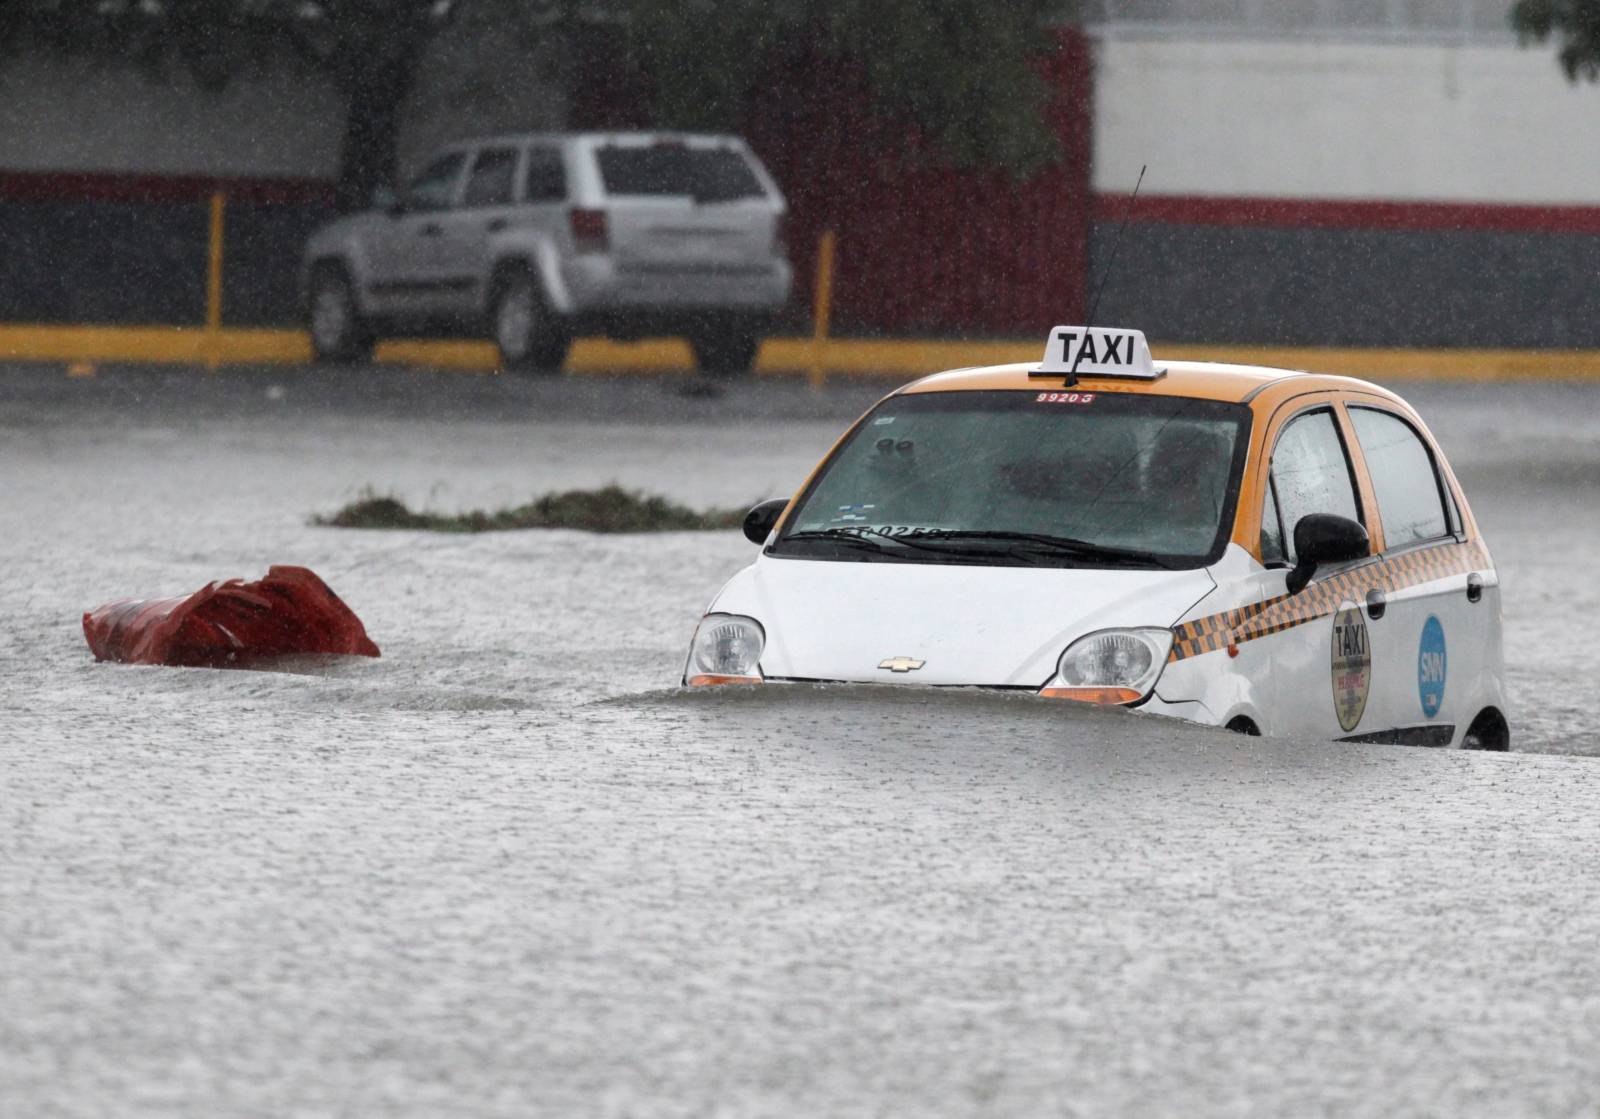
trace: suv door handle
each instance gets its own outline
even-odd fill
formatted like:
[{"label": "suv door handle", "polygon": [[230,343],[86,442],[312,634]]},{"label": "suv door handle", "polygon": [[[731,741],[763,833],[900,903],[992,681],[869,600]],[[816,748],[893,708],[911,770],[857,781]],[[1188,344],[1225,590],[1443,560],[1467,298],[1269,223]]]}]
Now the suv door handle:
[{"label": "suv door handle", "polygon": [[1466,582],[1466,595],[1469,603],[1477,603],[1481,601],[1484,587],[1484,580],[1480,574],[1473,572],[1468,575]]},{"label": "suv door handle", "polygon": [[434,237],[441,235],[443,229],[436,223],[430,222],[420,227],[419,232],[419,236]]},{"label": "suv door handle", "polygon": [[489,221],[486,225],[486,230],[491,233],[495,233],[505,230],[508,226],[508,221],[504,218],[496,218]]}]

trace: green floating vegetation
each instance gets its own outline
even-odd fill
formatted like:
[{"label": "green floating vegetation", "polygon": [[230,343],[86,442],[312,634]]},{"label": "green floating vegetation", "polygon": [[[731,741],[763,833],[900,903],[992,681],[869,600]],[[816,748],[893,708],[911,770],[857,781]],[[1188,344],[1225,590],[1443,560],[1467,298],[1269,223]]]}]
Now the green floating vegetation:
[{"label": "green floating vegetation", "polygon": [[546,494],[525,505],[495,511],[475,510],[455,515],[413,511],[401,500],[369,491],[331,515],[314,515],[312,524],[335,527],[373,529],[404,529],[465,533],[526,529],[574,529],[600,533],[633,533],[727,529],[741,526],[746,511],[741,509],[715,509],[701,512],[657,496],[626,490],[614,484],[595,490],[575,490]]}]

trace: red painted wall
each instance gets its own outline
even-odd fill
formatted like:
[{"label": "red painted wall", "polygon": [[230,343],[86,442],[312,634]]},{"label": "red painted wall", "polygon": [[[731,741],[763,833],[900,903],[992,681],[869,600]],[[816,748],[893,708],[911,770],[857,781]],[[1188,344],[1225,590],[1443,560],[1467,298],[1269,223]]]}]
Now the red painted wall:
[{"label": "red painted wall", "polygon": [[[1061,147],[1061,162],[1020,183],[1003,173],[942,169],[917,137],[871,109],[861,85],[842,69],[828,81],[773,81],[771,98],[756,98],[744,134],[770,168],[790,202],[790,250],[797,272],[796,310],[802,317],[811,305],[818,241],[823,230],[833,228],[839,237],[832,317],[837,330],[894,334],[1041,336],[1052,324],[1078,320],[1084,309],[1091,196],[1089,175],[1092,77],[1088,41],[1076,28],[1053,31],[1056,46],[1041,61],[1041,74],[1054,94],[1047,120]],[[573,128],[636,127],[639,89],[619,74],[618,59],[599,48],[584,68],[596,79],[573,100]],[[783,91],[799,86],[832,91],[801,105]]]},{"label": "red painted wall", "polygon": [[901,334],[1042,335],[1055,322],[1080,321],[1084,300],[1090,201],[1089,154],[1091,86],[1088,45],[1080,32],[1061,31],[1056,49],[1043,60],[1043,76],[1055,94],[1048,120],[1062,150],[1062,161],[1020,184],[1006,173],[950,170],[936,166],[913,138],[875,118],[860,100],[844,94],[797,119],[772,116],[752,122],[750,140],[769,163],[792,204],[791,250],[800,278],[800,297],[809,307],[818,239],[826,227],[839,235],[833,314],[839,328]]},{"label": "red painted wall", "polygon": [[[1001,173],[945,169],[914,135],[873,110],[860,82],[843,70],[824,81],[773,82],[771,96],[757,98],[744,131],[791,201],[789,240],[797,277],[795,325],[808,322],[819,237],[829,227],[839,234],[832,323],[839,333],[1041,336],[1052,324],[1082,319],[1092,201],[1089,176],[1091,77],[1088,44],[1080,32],[1064,28],[1039,67],[1054,96],[1047,115],[1063,154],[1060,162],[1021,184]],[[328,215],[332,185],[324,182],[65,172],[0,174],[0,233],[10,252],[0,262],[0,320],[138,322],[195,320],[196,287],[191,272],[205,260],[205,200],[215,188],[229,193],[229,322],[244,324],[297,322],[295,273],[304,236]],[[588,81],[571,104],[573,129],[638,127],[644,102],[614,43],[595,42],[579,66]],[[829,94],[799,105],[787,91],[796,87],[825,88]],[[55,282],[41,287],[37,279],[47,260]]]}]

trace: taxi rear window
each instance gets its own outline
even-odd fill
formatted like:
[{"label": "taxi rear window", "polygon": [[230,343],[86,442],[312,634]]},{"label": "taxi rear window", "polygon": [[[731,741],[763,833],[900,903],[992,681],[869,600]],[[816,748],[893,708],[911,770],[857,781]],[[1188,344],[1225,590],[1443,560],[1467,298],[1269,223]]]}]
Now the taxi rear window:
[{"label": "taxi rear window", "polygon": [[[845,534],[863,535],[881,548],[835,547],[827,558],[916,562],[990,562],[1068,565],[1195,567],[1218,559],[1230,535],[1250,423],[1249,407],[1229,403],[1145,394],[1050,391],[986,390],[901,395],[881,402],[828,461],[787,520],[773,553],[799,555],[824,553]],[[1043,538],[1077,542],[1082,548],[1050,547]]]}]

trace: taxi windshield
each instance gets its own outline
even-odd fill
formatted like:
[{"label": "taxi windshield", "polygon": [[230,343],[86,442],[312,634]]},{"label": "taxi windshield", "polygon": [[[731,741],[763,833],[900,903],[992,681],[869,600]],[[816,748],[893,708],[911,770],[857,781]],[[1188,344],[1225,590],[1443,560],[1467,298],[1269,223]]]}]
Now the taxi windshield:
[{"label": "taxi windshield", "polygon": [[1227,542],[1247,441],[1250,410],[1244,405],[1147,394],[1001,390],[904,394],[880,402],[829,459],[798,503],[768,554],[833,560],[1047,566],[1192,568],[1216,561]]}]

